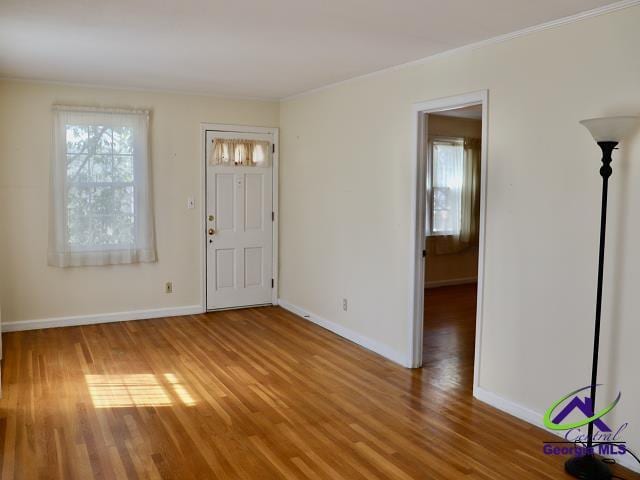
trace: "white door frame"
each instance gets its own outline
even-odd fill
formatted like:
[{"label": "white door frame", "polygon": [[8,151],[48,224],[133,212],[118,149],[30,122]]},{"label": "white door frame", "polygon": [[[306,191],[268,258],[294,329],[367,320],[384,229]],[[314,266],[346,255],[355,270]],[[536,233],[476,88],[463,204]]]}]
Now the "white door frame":
[{"label": "white door frame", "polygon": [[425,264],[423,253],[425,248],[426,182],[427,142],[426,142],[428,114],[479,104],[482,104],[481,175],[478,277],[474,372],[474,392],[479,384],[479,377],[481,353],[481,341],[483,317],[483,299],[485,268],[485,249],[488,131],[488,90],[483,90],[465,94],[416,103],[412,110],[412,129],[413,133],[412,146],[413,153],[412,180],[414,187],[412,198],[411,250],[413,254],[410,260],[410,291],[409,308],[408,367],[417,368],[422,365],[423,343]]},{"label": "white door frame", "polygon": [[200,123],[200,142],[201,176],[200,207],[199,211],[201,220],[200,225],[201,258],[200,262],[201,268],[201,301],[203,312],[207,312],[207,287],[206,268],[207,256],[206,221],[206,182],[207,178],[206,171],[207,166],[206,149],[206,131],[212,131],[243,133],[251,133],[272,134],[274,147],[274,151],[272,155],[272,208],[274,215],[272,226],[272,276],[274,283],[272,290],[271,301],[273,305],[277,305],[279,279],[278,274],[278,255],[279,195],[278,191],[279,179],[279,128],[207,123]]}]

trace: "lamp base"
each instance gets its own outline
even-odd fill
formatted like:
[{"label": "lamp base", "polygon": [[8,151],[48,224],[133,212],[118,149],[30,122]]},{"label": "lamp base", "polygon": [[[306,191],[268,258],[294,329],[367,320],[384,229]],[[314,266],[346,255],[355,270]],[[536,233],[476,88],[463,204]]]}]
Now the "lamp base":
[{"label": "lamp base", "polygon": [[565,471],[573,477],[583,480],[611,480],[612,476],[611,472],[607,464],[592,455],[588,455],[584,456],[571,458],[565,462]]}]

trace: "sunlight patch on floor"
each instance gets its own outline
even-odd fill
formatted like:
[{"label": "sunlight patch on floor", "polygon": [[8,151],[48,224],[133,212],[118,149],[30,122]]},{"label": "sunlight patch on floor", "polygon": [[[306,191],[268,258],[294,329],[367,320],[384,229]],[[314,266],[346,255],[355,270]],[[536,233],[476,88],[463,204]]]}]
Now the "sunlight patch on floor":
[{"label": "sunlight patch on floor", "polygon": [[187,391],[185,387],[178,380],[175,374],[169,373],[164,374],[165,379],[171,386],[173,391],[186,406],[191,406],[195,405],[195,401]]},{"label": "sunlight patch on floor", "polygon": [[193,406],[196,402],[186,389],[179,381],[175,374],[167,373],[160,377],[153,374],[90,374],[84,376],[95,408],[106,408],[154,406],[170,406],[180,402],[187,406]]}]

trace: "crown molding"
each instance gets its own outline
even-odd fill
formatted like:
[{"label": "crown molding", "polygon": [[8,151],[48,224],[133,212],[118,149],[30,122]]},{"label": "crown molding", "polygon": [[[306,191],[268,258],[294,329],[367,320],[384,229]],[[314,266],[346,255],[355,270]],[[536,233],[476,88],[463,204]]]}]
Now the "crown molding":
[{"label": "crown molding", "polygon": [[640,0],[623,0],[614,3],[565,17],[494,37],[433,54],[422,58],[353,77],[308,90],[282,98],[279,102],[285,102],[327,90],[341,85],[360,80],[407,68],[424,64],[435,59],[448,56],[467,51],[475,50],[483,47],[504,42],[509,40],[580,21],[590,18],[608,14],[624,9],[640,5]]},{"label": "crown molding", "polygon": [[51,85],[63,87],[71,87],[93,89],[99,89],[128,92],[137,92],[153,94],[182,95],[217,99],[231,101],[246,101],[270,103],[277,103],[283,99],[276,97],[264,97],[231,95],[219,94],[186,90],[180,90],[133,86],[111,85],[64,81],[5,76],[0,75],[0,81],[41,85]]}]

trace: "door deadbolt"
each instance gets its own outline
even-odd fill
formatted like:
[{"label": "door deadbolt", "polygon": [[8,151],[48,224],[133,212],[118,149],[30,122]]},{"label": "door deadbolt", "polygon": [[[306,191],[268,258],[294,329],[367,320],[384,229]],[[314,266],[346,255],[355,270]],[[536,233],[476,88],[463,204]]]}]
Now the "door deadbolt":
[{"label": "door deadbolt", "polygon": [[214,220],[214,216],[213,215],[209,215],[208,217],[208,221],[212,221]]}]

